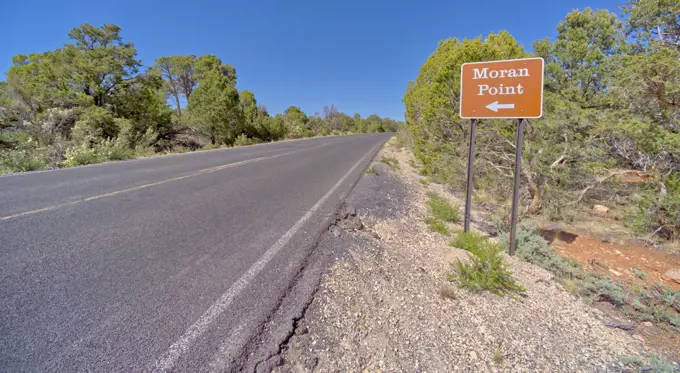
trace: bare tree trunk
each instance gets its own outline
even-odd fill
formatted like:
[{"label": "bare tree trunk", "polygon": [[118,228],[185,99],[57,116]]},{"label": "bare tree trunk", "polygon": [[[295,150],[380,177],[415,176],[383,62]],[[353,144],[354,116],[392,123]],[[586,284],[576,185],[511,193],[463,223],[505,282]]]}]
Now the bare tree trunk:
[{"label": "bare tree trunk", "polygon": [[176,100],[177,110],[178,117],[181,117],[182,115],[180,104],[179,95],[175,90],[174,95]]},{"label": "bare tree trunk", "polygon": [[531,171],[529,167],[522,167],[522,172],[528,181],[528,188],[530,193],[532,197],[532,201],[529,206],[527,211],[531,214],[536,214],[540,212],[542,202],[540,188],[538,183],[534,181]]}]

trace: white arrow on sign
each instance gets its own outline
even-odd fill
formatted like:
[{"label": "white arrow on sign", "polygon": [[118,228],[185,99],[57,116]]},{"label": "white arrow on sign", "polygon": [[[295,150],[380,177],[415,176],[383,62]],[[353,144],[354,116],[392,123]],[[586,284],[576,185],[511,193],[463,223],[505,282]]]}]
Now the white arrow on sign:
[{"label": "white arrow on sign", "polygon": [[499,104],[498,101],[496,101],[492,103],[485,107],[495,112],[498,112],[498,109],[514,109],[515,105],[516,104]]}]

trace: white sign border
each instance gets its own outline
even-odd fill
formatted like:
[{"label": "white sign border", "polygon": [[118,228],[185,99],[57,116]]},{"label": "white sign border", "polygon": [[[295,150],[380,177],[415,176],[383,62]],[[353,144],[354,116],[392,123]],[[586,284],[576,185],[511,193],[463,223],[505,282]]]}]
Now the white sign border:
[{"label": "white sign border", "polygon": [[[531,58],[526,58],[506,60],[483,61],[475,62],[466,62],[461,65],[460,86],[459,115],[461,119],[534,119],[541,118],[543,114],[544,86],[545,66],[545,60],[541,57],[529,57]],[[462,115],[463,101],[463,69],[465,65],[469,65],[493,63],[500,62],[522,61],[525,60],[541,60],[541,88],[540,111],[539,116],[483,116],[465,117]]]}]

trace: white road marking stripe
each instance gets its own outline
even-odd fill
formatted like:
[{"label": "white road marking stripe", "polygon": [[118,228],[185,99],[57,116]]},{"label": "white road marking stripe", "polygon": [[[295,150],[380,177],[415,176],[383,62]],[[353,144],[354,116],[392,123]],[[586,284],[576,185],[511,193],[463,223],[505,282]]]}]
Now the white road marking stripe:
[{"label": "white road marking stripe", "polygon": [[177,361],[201,335],[205,333],[213,322],[220,316],[233,301],[264,268],[271,260],[289,241],[298,231],[340,186],[369,155],[380,145],[376,145],[363,157],[301,218],[272,246],[264,253],[260,259],[256,262],[192,325],[188,329],[176,342],[172,344],[166,353],[155,362],[154,371],[161,372],[166,372],[172,369]]}]

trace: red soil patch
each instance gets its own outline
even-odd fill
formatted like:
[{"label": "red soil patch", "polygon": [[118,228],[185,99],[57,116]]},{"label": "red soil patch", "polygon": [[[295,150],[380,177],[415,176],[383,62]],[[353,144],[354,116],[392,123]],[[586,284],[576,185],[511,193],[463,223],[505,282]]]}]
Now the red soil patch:
[{"label": "red soil patch", "polygon": [[581,264],[586,271],[607,275],[614,279],[620,279],[635,282],[646,282],[636,277],[632,270],[633,267],[647,274],[647,281],[651,283],[658,282],[662,283],[668,287],[680,291],[680,284],[666,277],[664,273],[671,269],[680,268],[680,256],[674,255],[651,248],[639,246],[631,244],[621,245],[605,242],[596,238],[585,236],[578,236],[571,243],[555,240],[551,246],[562,256],[575,260]]},{"label": "red soil patch", "polygon": [[[579,262],[586,271],[600,274],[632,284],[639,284],[646,288],[651,284],[658,282],[669,288],[680,290],[680,284],[668,278],[663,274],[668,270],[680,267],[680,256],[674,255],[651,248],[628,243],[622,244],[607,243],[595,237],[568,235],[561,237],[558,233],[552,243],[553,249],[561,255]],[[638,334],[644,338],[646,345],[674,360],[680,359],[680,334],[674,329],[656,324],[646,324],[640,323],[631,334]],[[608,303],[597,303],[593,305],[614,318],[623,315]],[[648,276],[646,280],[638,278],[632,270],[633,266]]]}]

